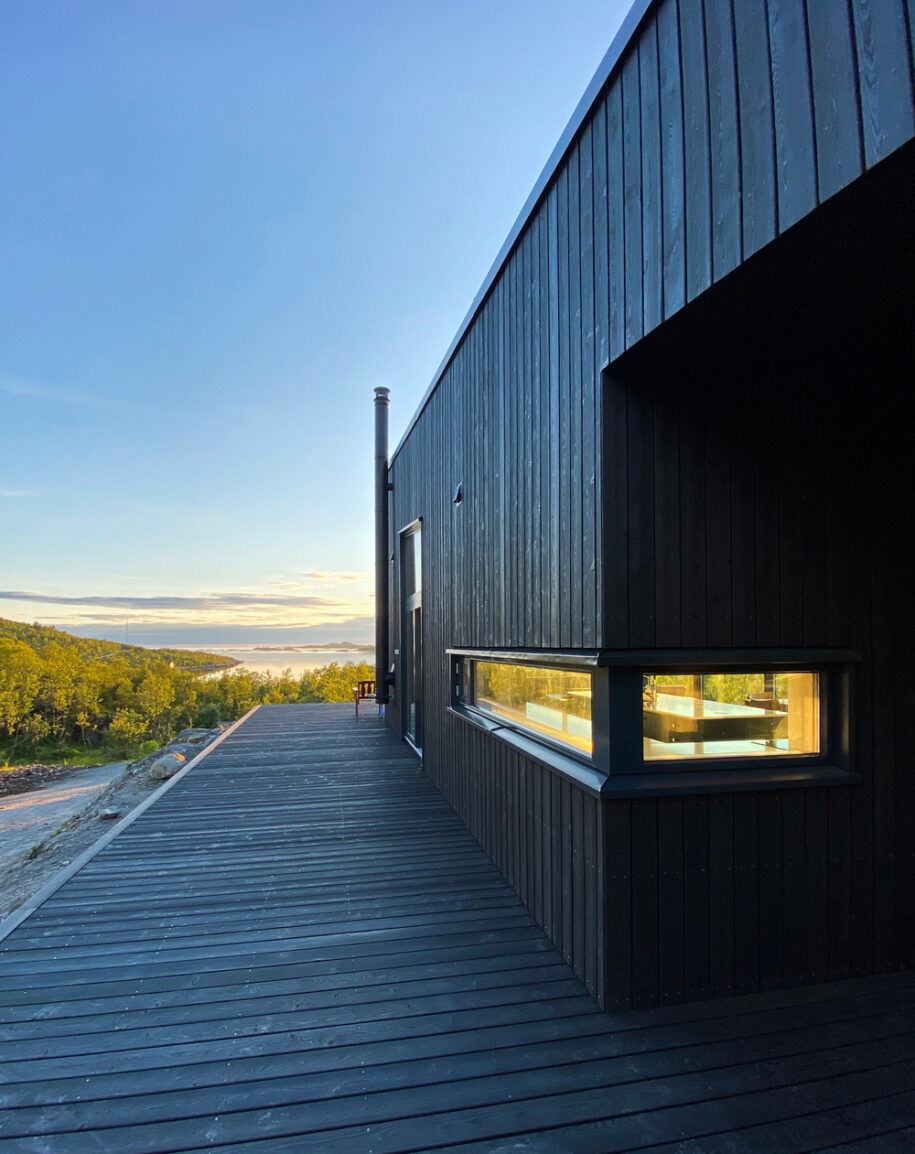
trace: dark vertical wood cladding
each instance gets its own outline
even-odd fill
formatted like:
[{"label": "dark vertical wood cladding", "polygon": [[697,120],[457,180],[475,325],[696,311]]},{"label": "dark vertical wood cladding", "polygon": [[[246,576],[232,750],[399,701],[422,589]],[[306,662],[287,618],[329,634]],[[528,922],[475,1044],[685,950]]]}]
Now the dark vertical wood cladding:
[{"label": "dark vertical wood cladding", "polygon": [[[912,657],[902,644],[913,613],[887,604],[887,571],[906,587],[889,507],[904,499],[872,444],[862,452],[860,396],[882,394],[898,363],[868,354],[908,325],[892,308],[883,320],[871,309],[856,347],[831,339],[859,325],[861,304],[823,295],[818,280],[848,278],[836,239],[857,233],[855,189],[898,165],[910,180],[913,125],[912,4],[901,0],[759,0],[661,0],[651,7],[549,183],[392,464],[392,529],[423,517],[425,767],[584,980],[606,1006],[650,1005],[886,968],[914,958],[915,859],[900,827],[900,806],[915,807],[915,786],[893,719],[914,714]],[[870,784],[862,788],[597,803],[449,714],[448,646],[527,648],[785,646],[852,646],[867,656],[856,676],[856,764]],[[788,273],[777,262],[807,242],[835,249],[833,265],[783,300]],[[869,285],[899,271],[881,249],[868,266],[863,242],[857,247]],[[398,647],[399,574],[394,566],[392,647]],[[797,355],[812,329],[826,327],[821,344]]]},{"label": "dark vertical wood cladding", "polygon": [[734,30],[730,0],[705,0],[706,33],[709,103],[709,121],[712,203],[712,259],[713,277],[717,281],[741,262],[741,214],[738,112]]},{"label": "dark vertical wood cladding", "polygon": [[912,52],[905,0],[852,0],[864,142],[865,162],[870,166],[888,155],[911,137],[914,131],[912,97]]},{"label": "dark vertical wood cladding", "polygon": [[779,230],[784,231],[812,210],[817,202],[815,148],[805,4],[803,0],[767,0],[769,17],[769,37],[774,111],[778,220]]},{"label": "dark vertical wood cladding", "polygon": [[776,165],[774,145],[775,138],[771,58],[766,3],[737,3],[734,8],[740,151],[742,240],[744,260],[773,239],[777,228]]},{"label": "dark vertical wood cladding", "polygon": [[862,128],[856,106],[858,86],[855,71],[854,34],[844,5],[815,3],[809,5],[810,51],[814,98],[814,116],[817,147],[817,172],[819,197],[823,200],[855,179],[863,169],[863,153]]},{"label": "dark vertical wood cladding", "polygon": [[445,720],[445,737],[449,756],[423,757],[427,771],[474,833],[483,848],[537,918],[593,996],[600,1001],[604,999],[606,930],[601,870],[604,860],[601,803],[501,743],[495,743],[485,734],[450,715]]},{"label": "dark vertical wood cladding", "polygon": [[[560,279],[578,262],[578,283],[594,282],[597,325],[612,359],[815,207],[912,138],[915,128],[912,0],[765,0],[752,4],[720,0],[657,0],[648,12],[555,172],[437,386],[447,392],[457,371],[479,371],[494,365],[496,332],[504,336],[502,378],[516,339],[523,340],[526,313],[503,333],[506,316],[493,326],[490,297],[496,290],[527,293],[517,253],[538,233],[538,275],[530,283],[533,307],[550,302],[550,354],[560,357],[560,327],[569,341],[584,340],[589,328],[589,314],[571,309],[571,298],[560,294]],[[594,243],[582,247],[580,228],[590,202]],[[475,357],[467,346],[475,339],[485,342]],[[550,361],[550,381],[558,382],[559,366]]]},{"label": "dark vertical wood cladding", "polygon": [[[910,144],[705,296],[608,370],[605,403],[623,429],[604,429],[610,481],[627,500],[606,493],[606,624],[610,644],[672,649],[697,647],[840,646],[856,650],[853,758],[861,785],[616,802],[605,809],[608,899],[608,1005],[619,1008],[761,990],[915,964],[912,831],[915,814],[912,756],[904,735],[915,704],[915,663],[909,641],[915,630],[915,601],[908,572],[915,536],[911,514],[915,483],[902,415],[915,362],[915,340],[905,319],[913,296],[915,244],[909,218],[915,175],[915,144]],[[654,581],[645,581],[645,541],[653,541]],[[656,921],[655,941],[645,928]]]},{"label": "dark vertical wood cladding", "polygon": [[[682,77],[684,113],[686,214],[687,299],[693,299],[711,284],[712,270],[709,106],[703,0],[680,0]],[[665,66],[674,66],[670,60]]]},{"label": "dark vertical wood cladding", "polygon": [[680,67],[669,67],[671,61],[680,60],[680,46],[677,0],[662,0],[658,7],[657,22],[659,59],[663,65],[660,69],[661,184],[660,192],[662,223],[662,257],[661,280],[664,317],[672,316],[685,304],[685,187],[682,78]]}]

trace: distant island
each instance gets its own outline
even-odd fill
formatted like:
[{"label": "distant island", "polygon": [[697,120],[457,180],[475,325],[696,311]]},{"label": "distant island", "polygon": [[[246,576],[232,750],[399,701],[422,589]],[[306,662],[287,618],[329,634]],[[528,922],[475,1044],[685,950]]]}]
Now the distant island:
[{"label": "distant island", "polygon": [[261,645],[251,646],[252,650],[258,652],[349,652],[370,653],[374,652],[374,644],[368,643],[357,643],[350,641],[342,641],[317,644],[284,645],[280,646]]}]

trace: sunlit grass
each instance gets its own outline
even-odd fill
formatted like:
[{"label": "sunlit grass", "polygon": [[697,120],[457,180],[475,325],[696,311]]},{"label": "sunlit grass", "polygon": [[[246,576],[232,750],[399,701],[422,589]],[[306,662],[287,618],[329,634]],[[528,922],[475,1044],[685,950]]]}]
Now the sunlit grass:
[{"label": "sunlit grass", "polygon": [[0,773],[14,770],[24,765],[64,765],[77,767],[95,766],[103,763],[109,759],[102,748],[88,748],[77,744],[57,745],[43,745],[33,748],[22,748],[14,749],[11,742],[0,742]]}]

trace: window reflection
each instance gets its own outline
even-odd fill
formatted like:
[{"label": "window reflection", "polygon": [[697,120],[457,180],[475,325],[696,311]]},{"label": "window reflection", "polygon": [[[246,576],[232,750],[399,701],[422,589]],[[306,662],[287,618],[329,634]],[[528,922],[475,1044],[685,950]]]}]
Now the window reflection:
[{"label": "window reflection", "polygon": [[472,671],[466,661],[462,674],[462,691],[465,701],[480,710],[498,716],[516,727],[533,731],[590,754],[592,749],[591,710],[592,690],[591,675],[587,673],[497,662],[474,661]]},{"label": "window reflection", "polygon": [[733,757],[817,754],[820,750],[820,678],[816,672],[772,671],[729,673],[646,673],[643,677],[643,746],[645,760],[699,757]]}]

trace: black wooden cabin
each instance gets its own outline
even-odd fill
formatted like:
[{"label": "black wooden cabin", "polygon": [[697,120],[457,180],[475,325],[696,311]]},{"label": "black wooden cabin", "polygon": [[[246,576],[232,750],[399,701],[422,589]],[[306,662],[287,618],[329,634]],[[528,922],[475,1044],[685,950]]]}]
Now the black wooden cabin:
[{"label": "black wooden cabin", "polygon": [[912,438],[906,401],[913,377],[913,50],[915,3],[900,0],[638,0],[548,164],[389,465],[388,539],[379,542],[390,565],[389,724],[422,752],[425,769],[605,1008],[649,1006],[915,966],[915,626]]}]

